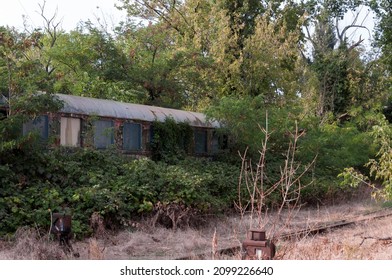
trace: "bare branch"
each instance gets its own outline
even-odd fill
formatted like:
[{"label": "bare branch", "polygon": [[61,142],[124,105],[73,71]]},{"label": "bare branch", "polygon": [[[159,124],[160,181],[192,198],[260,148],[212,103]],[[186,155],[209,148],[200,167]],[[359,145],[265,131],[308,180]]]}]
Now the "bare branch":
[{"label": "bare branch", "polygon": [[358,20],[363,8],[360,9],[360,10],[355,13],[352,14],[356,14],[355,15],[350,25],[345,26],[341,32],[339,32],[339,20],[340,19],[336,18],[336,27],[337,35],[341,43],[344,40],[346,36],[344,35],[348,32],[347,31],[353,28],[362,29],[366,29],[368,32],[370,38],[371,36],[371,32],[364,24],[365,21],[368,17],[370,13],[370,11],[367,12],[364,18],[360,24],[357,24]]},{"label": "bare branch", "polygon": [[316,44],[312,38],[310,31],[308,26],[305,26],[305,31],[306,29],[307,36],[305,36],[305,39],[311,42],[311,43],[315,48]]},{"label": "bare branch", "polygon": [[361,25],[357,25],[353,24],[354,25],[349,25],[345,27],[342,31],[341,35],[342,39],[344,35],[349,29],[353,28],[357,28],[366,29],[369,33],[369,35],[371,35],[371,31],[365,26]]},{"label": "bare branch", "polygon": [[341,42],[342,40],[342,35],[339,30],[339,20],[336,16],[335,21],[335,26],[337,37],[338,37]]},{"label": "bare branch", "polygon": [[360,45],[360,44],[365,40],[361,38],[361,35],[359,39],[357,42],[350,46],[351,47],[347,50],[350,51]]},{"label": "bare branch", "polygon": [[[173,25],[171,20],[169,16],[168,18],[163,12],[156,8],[155,8],[147,3],[147,1],[143,1],[137,0],[135,2],[142,6],[143,6],[154,12],[154,13],[164,21],[172,28],[174,29],[182,35],[183,35],[183,33],[178,27]],[[166,8],[164,5],[163,6]]]},{"label": "bare branch", "polygon": [[366,239],[375,239],[377,241],[381,241],[387,243],[391,243],[392,241],[392,237],[384,237],[384,238],[369,236],[361,236],[362,240],[360,244],[358,245],[361,246],[363,244]]},{"label": "bare branch", "polygon": [[362,7],[356,14],[352,22],[352,24],[356,24],[358,20],[360,13],[361,15],[362,9]]},{"label": "bare branch", "polygon": [[371,11],[369,10],[364,18],[361,23],[361,25],[364,25],[364,23],[367,19],[370,14]]}]

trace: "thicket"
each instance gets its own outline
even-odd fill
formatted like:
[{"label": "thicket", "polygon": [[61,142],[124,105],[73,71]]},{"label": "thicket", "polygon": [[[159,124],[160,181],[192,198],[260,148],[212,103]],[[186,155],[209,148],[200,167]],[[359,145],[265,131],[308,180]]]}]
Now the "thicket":
[{"label": "thicket", "polygon": [[[188,124],[176,124],[171,118],[162,123],[154,122],[151,147],[153,159],[133,159],[120,154],[113,150],[101,151],[90,149],[71,150],[63,148],[48,149],[42,147],[40,141],[32,134],[20,136],[21,123],[35,113],[28,111],[24,114],[11,115],[0,123],[0,129],[4,132],[1,137],[0,162],[0,234],[14,233],[20,226],[28,225],[46,229],[50,223],[50,213],[67,209],[72,212],[74,232],[80,237],[92,233],[91,218],[96,213],[102,218],[105,226],[114,229],[131,224],[133,220],[148,216],[155,223],[159,222],[174,228],[182,224],[187,224],[208,214],[215,214],[234,209],[239,197],[238,190],[241,167],[240,153],[247,149],[250,162],[258,162],[259,150],[264,139],[262,125],[270,131],[265,156],[264,180],[266,188],[281,180],[288,147],[295,132],[302,134],[295,148],[295,166],[312,167],[301,176],[301,184],[306,187],[301,189],[301,202],[321,202],[344,192],[338,182],[337,176],[346,168],[351,166],[360,170],[371,156],[375,154],[371,135],[353,122],[327,122],[320,125],[317,119],[303,118],[300,122],[292,116],[299,116],[295,108],[266,108],[260,105],[260,99],[244,99],[226,99],[210,114],[216,119],[224,121],[225,134],[230,134],[230,150],[226,157],[219,157],[219,161],[187,157],[187,151],[191,150],[193,131]],[[277,189],[266,200],[267,207],[281,203],[282,196]],[[249,192],[240,194],[244,206],[250,200]],[[294,171],[302,174],[303,169],[299,168]]]},{"label": "thicket", "polygon": [[80,237],[91,234],[90,219],[94,212],[103,218],[105,227],[116,229],[127,225],[143,216],[154,216],[158,207],[167,207],[174,203],[185,210],[190,209],[200,217],[207,214],[222,212],[231,208],[235,197],[239,171],[237,167],[220,162],[213,162],[203,159],[184,159],[173,165],[162,162],[155,162],[149,159],[131,159],[110,151],[105,152],[88,149],[82,149],[70,152],[63,149],[48,150],[46,151],[33,149],[1,154],[0,173],[0,220],[0,235],[15,232],[19,227],[28,225],[48,229],[50,225],[50,212],[72,210],[74,233]]},{"label": "thicket", "polygon": [[[303,166],[313,165],[301,178],[301,183],[308,187],[301,189],[301,201],[308,204],[323,203],[344,198],[353,195],[354,190],[342,187],[338,175],[346,168],[350,166],[367,173],[365,165],[369,159],[375,156],[376,148],[372,134],[367,129],[363,129],[360,124],[364,121],[362,118],[353,119],[349,121],[340,121],[332,117],[321,124],[319,117],[305,116],[300,108],[294,104],[290,106],[266,106],[261,98],[233,98],[227,97],[221,99],[219,105],[212,107],[208,112],[210,118],[217,119],[223,123],[227,133],[231,135],[231,162],[239,160],[238,152],[243,153],[247,149],[247,156],[254,162],[258,162],[264,136],[263,128],[269,129],[269,137],[264,170],[266,181],[272,184],[281,178],[281,172],[286,160],[286,152],[296,130],[303,134],[298,141],[295,153],[296,164]],[[273,203],[278,202],[279,194],[272,194]],[[371,120],[366,120],[368,125]],[[297,172],[302,172],[301,167]]]},{"label": "thicket", "polygon": [[[295,151],[295,166],[308,166],[316,158],[311,170],[301,177],[301,183],[308,186],[301,191],[301,202],[322,202],[348,191],[339,185],[337,177],[345,168],[350,167],[377,181],[391,194],[391,160],[389,123],[380,132],[386,132],[385,137],[375,136],[375,116],[383,110],[390,117],[391,100],[390,31],[387,27],[391,17],[386,1],[369,5],[380,18],[376,25],[376,41],[382,52],[380,57],[371,55],[360,48],[362,41],[350,42],[345,35],[355,27],[361,9],[349,1],[342,1],[337,5],[328,5],[328,1],[303,1],[294,5],[264,7],[260,0],[248,5],[228,5],[234,1],[188,1],[172,1],[173,6],[169,9],[159,1],[151,1],[155,5],[146,5],[147,1],[120,1],[131,16],[142,17],[156,22],[142,27],[133,21],[116,27],[113,35],[90,22],[71,32],[60,31],[51,23],[56,17],[46,17],[42,6],[41,11],[46,27],[24,33],[12,28],[0,27],[0,87],[1,97],[9,106],[8,117],[0,122],[0,234],[14,231],[20,225],[48,226],[49,213],[62,205],[73,210],[75,233],[88,233],[90,216],[94,213],[101,215],[108,226],[117,227],[137,216],[165,212],[174,225],[178,219],[174,218],[173,205],[177,205],[184,212],[194,210],[201,214],[223,211],[231,207],[236,195],[241,160],[238,154],[246,150],[250,161],[258,162],[260,146],[264,138],[260,125],[270,133],[265,159],[265,183],[270,184],[279,180],[293,132],[297,129],[301,136]],[[190,127],[168,120],[166,124],[155,123],[151,147],[153,160],[130,160],[112,152],[51,150],[43,150],[36,146],[33,135],[20,137],[21,126],[27,119],[56,108],[49,98],[43,101],[30,94],[38,91],[57,92],[200,111],[208,107],[210,117],[220,120],[230,139],[230,150],[217,162],[187,158],[192,132]],[[339,22],[348,11],[356,14],[352,23],[340,29]],[[279,200],[279,193],[272,193],[271,199]]]},{"label": "thicket", "polygon": [[346,199],[349,196],[354,195],[355,190],[341,186],[338,176],[344,169],[351,166],[364,172],[368,172],[364,165],[375,153],[375,147],[370,133],[361,131],[352,123],[339,124],[335,122],[330,124],[325,124],[309,130],[299,142],[298,156],[297,158],[300,162],[307,163],[316,157],[314,166],[311,171],[303,178],[305,183],[309,184],[308,188],[304,188],[302,195],[304,200],[309,203],[325,203],[329,201]]},{"label": "thicket", "polygon": [[179,159],[184,159],[188,155],[192,148],[193,135],[193,131],[190,125],[186,123],[176,123],[172,118],[167,118],[164,122],[154,121],[152,125],[152,140],[150,144],[150,148],[152,155],[152,159],[156,161],[175,162]]},{"label": "thicket", "polygon": [[370,133],[374,142],[377,151],[376,155],[367,162],[364,167],[368,168],[370,172],[362,172],[364,171],[353,166],[348,167],[338,176],[342,178],[341,184],[344,186],[348,186],[354,188],[365,185],[373,189],[372,197],[378,200],[391,201],[392,199],[392,168],[391,164],[392,160],[392,145],[391,141],[392,137],[392,127],[386,118],[381,118],[376,126],[375,125]]}]

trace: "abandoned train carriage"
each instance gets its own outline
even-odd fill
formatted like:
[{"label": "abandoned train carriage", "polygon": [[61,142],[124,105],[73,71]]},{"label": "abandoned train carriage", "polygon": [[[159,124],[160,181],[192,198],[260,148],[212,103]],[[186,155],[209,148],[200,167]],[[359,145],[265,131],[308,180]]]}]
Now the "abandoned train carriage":
[{"label": "abandoned train carriage", "polygon": [[192,128],[194,133],[192,149],[194,155],[210,156],[219,151],[218,138],[215,131],[220,125],[216,122],[207,121],[205,115],[200,113],[165,108],[107,100],[60,94],[55,95],[63,102],[64,106],[59,112],[41,116],[23,126],[23,134],[36,129],[42,138],[47,139],[52,136],[56,145],[71,147],[94,147],[98,149],[103,149],[114,147],[127,154],[144,155],[148,156],[151,152],[149,148],[153,133],[153,121],[164,122],[168,117],[179,123],[188,123]]}]

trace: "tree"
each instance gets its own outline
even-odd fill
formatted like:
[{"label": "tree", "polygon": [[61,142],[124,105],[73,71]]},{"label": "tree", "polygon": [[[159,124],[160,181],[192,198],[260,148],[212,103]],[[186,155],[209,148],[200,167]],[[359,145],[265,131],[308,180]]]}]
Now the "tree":
[{"label": "tree", "polygon": [[124,51],[130,59],[131,63],[128,70],[129,78],[138,90],[145,92],[148,97],[147,102],[151,104],[196,110],[208,104],[208,100],[213,91],[211,87],[214,83],[213,72],[214,67],[209,52],[211,36],[211,27],[209,17],[212,5],[207,1],[162,1],[123,1],[122,8],[127,10],[130,17],[142,18],[148,24],[134,24],[123,31],[119,38]]},{"label": "tree", "polygon": [[[5,108],[8,116],[0,121],[0,149],[1,157],[6,157],[8,152],[18,149],[28,148],[31,143],[31,132],[27,135],[21,135],[21,126],[27,121],[35,118],[44,113],[57,110],[61,107],[61,103],[52,95],[53,74],[54,70],[51,63],[51,58],[47,56],[45,52],[54,46],[57,38],[57,25],[52,25],[55,16],[49,20],[44,17],[44,4],[41,8],[41,14],[47,24],[43,31],[40,29],[27,30],[20,32],[13,28],[5,27],[0,27],[0,92],[2,99],[6,100]],[[47,42],[45,39],[46,35],[50,38]]]},{"label": "tree", "polygon": [[[353,96],[351,79],[353,74],[359,71],[355,67],[363,67],[358,64],[360,53],[362,52],[358,49],[363,41],[361,37],[355,42],[350,42],[347,36],[347,32],[353,28],[367,29],[366,26],[356,23],[363,8],[357,8],[359,5],[366,4],[365,1],[342,1],[326,0],[321,2],[313,1],[308,1],[306,5],[309,16],[305,26],[306,34],[305,39],[312,45],[312,54],[307,59],[316,75],[318,80],[318,98],[317,115],[324,116],[331,112],[336,118],[350,111],[352,105]],[[340,22],[348,11],[354,11],[355,13],[351,23],[342,28]],[[310,33],[310,26],[314,26],[314,34]],[[366,17],[370,14],[367,12]]]},{"label": "tree", "polygon": [[0,27],[0,70],[0,80],[4,86],[0,87],[0,94],[6,102],[6,107],[7,117],[0,121],[0,157],[6,156],[8,151],[21,148],[29,139],[20,135],[21,125],[29,119],[32,119],[44,112],[59,109],[59,103],[55,100],[51,94],[45,94],[37,95],[37,90],[43,89],[46,85],[46,74],[39,61],[34,57],[34,53],[37,49],[41,37],[39,33],[28,34],[16,32],[16,29]]},{"label": "tree", "polygon": [[[168,104],[177,107],[181,104],[181,98],[176,98],[180,88],[175,76],[176,69],[183,63],[184,58],[171,45],[171,38],[167,30],[165,25],[157,24],[150,24],[147,26],[132,30],[129,30],[128,34],[124,34],[124,48],[128,54],[129,64],[127,71],[127,75],[136,87],[147,92],[149,103],[157,105]],[[176,101],[180,102],[175,106]]]},{"label": "tree", "polygon": [[40,43],[41,34],[38,31],[30,34],[24,33],[19,33],[16,29],[10,28],[0,27],[0,66],[2,70],[0,73],[0,80],[2,81],[1,94],[6,98],[9,108],[8,113],[13,114],[13,106],[14,100],[24,93],[31,93],[44,87],[46,83],[45,74],[38,59],[33,55],[37,50]]},{"label": "tree", "polygon": [[383,74],[386,90],[388,93],[388,100],[385,104],[385,108],[384,113],[387,118],[389,122],[392,122],[392,98],[391,94],[392,86],[392,80],[391,76],[392,68],[392,32],[390,28],[392,21],[392,5],[390,1],[378,0],[380,1],[371,1],[371,6],[376,15],[375,34],[375,45],[381,52],[378,62],[379,64],[383,65],[385,70]]},{"label": "tree", "polygon": [[299,84],[300,74],[297,67],[300,57],[300,53],[298,49],[298,44],[300,36],[300,29],[288,31],[286,25],[282,23],[280,18],[274,21],[268,19],[267,15],[261,16],[256,19],[255,33],[245,41],[242,60],[243,73],[241,74],[244,94],[252,96],[260,96],[267,105],[284,105],[298,98]]},{"label": "tree", "polygon": [[129,60],[120,48],[119,48],[113,35],[108,34],[88,22],[78,28],[68,33],[60,35],[56,44],[51,50],[49,54],[56,69],[56,80],[54,87],[57,92],[88,96],[92,97],[114,99],[124,101],[140,101],[139,98],[128,91],[129,85],[127,81],[127,68],[129,64]]},{"label": "tree", "polygon": [[[217,70],[216,78],[220,86],[218,98],[224,95],[269,95],[272,87],[276,89],[275,94],[279,94],[279,85],[276,84],[276,80],[269,80],[268,75],[270,70],[272,76],[275,68],[294,68],[296,54],[291,55],[296,52],[299,39],[295,34],[299,35],[301,11],[300,5],[291,1],[217,1],[212,21],[216,23],[214,40],[210,49],[210,54],[217,65]],[[288,44],[292,47],[292,53],[287,53],[287,59],[283,64],[280,59],[282,54],[272,54],[275,48],[288,51]],[[268,59],[272,69],[266,69],[267,62],[262,66],[264,59]],[[280,56],[275,62],[276,56]]]},{"label": "tree", "polygon": [[381,48],[382,54],[383,59],[384,59],[387,66],[390,71],[392,70],[392,32],[390,27],[392,24],[392,5],[390,1],[382,0],[378,1],[372,1],[371,3],[372,7],[376,14],[379,20],[376,24],[376,45]]},{"label": "tree", "polygon": [[[268,32],[277,33],[280,41],[274,40],[275,44],[287,46],[285,38],[280,30],[284,31],[288,38],[293,38],[290,32],[299,32],[300,12],[299,6],[293,1],[275,1],[269,2],[249,0],[228,1],[224,0],[214,1],[199,1],[193,0],[183,1],[153,0],[127,1],[123,0],[122,8],[127,10],[130,16],[137,16],[150,22],[148,29],[159,28],[159,34],[164,34],[170,44],[171,52],[181,52],[188,60],[195,61],[196,65],[189,72],[184,70],[183,64],[179,63],[173,65],[171,78],[181,82],[183,93],[176,97],[186,96],[190,104],[201,103],[210,103],[210,100],[218,99],[224,95],[232,94],[239,95],[253,95],[263,94],[264,88],[260,88],[260,84],[253,87],[253,83],[258,79],[254,70],[248,75],[249,67],[256,59],[252,59],[260,49],[250,51],[251,42],[256,43],[255,35],[257,28],[261,27],[261,21],[271,22]],[[284,67],[293,67],[292,62],[296,60],[290,54]],[[265,89],[269,92],[273,83],[262,78],[267,85]],[[192,76],[197,77],[196,81],[188,78]],[[200,96],[197,91],[207,93]],[[275,66],[283,61],[274,62]],[[151,31],[149,34],[158,34]],[[257,36],[262,36],[259,31]],[[263,39],[259,37],[259,43]],[[198,84],[203,86],[195,87]]]}]

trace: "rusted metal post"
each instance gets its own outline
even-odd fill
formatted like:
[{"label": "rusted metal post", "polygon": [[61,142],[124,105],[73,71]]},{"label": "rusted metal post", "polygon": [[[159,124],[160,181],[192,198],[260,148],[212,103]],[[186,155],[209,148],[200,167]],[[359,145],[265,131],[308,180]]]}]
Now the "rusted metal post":
[{"label": "rusted metal post", "polygon": [[275,255],[275,245],[271,241],[266,239],[265,231],[258,229],[251,229],[248,233],[247,239],[243,243],[244,254],[243,259],[255,259],[272,260]]},{"label": "rusted metal post", "polygon": [[64,213],[52,213],[52,218],[51,233],[55,235],[59,241],[59,245],[63,247],[66,251],[72,251],[72,248],[70,242],[72,225],[71,224],[72,218],[71,220],[71,215],[68,215]]}]

